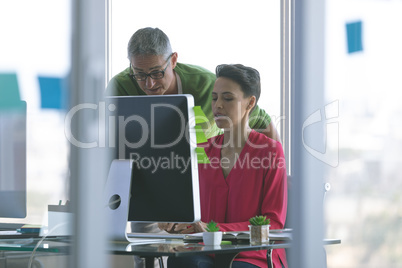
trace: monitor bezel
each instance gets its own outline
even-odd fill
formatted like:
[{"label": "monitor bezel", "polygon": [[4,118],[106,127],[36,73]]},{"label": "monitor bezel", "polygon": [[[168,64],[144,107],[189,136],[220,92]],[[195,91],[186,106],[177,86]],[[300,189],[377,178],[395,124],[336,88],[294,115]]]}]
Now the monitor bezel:
[{"label": "monitor bezel", "polygon": [[[149,218],[141,214],[139,217],[137,213],[133,212],[133,207],[144,205],[143,200],[138,200],[134,198],[129,198],[129,202],[127,220],[131,222],[181,222],[190,223],[199,221],[201,217],[200,206],[198,171],[197,157],[195,148],[196,148],[195,120],[194,107],[194,99],[192,95],[184,94],[179,94],[177,95],[149,96],[112,96],[106,98],[106,109],[108,112],[107,118],[109,119],[106,125],[109,130],[109,134],[113,133],[117,139],[114,143],[113,154],[112,159],[121,159],[131,160],[126,157],[121,157],[119,143],[118,131],[110,131],[110,119],[114,116],[121,116],[121,110],[117,107],[120,105],[128,105],[127,103],[131,102],[131,107],[136,107],[136,104],[145,102],[149,104],[174,104],[179,100],[185,102],[186,106],[184,112],[186,126],[184,136],[188,136],[188,145],[191,171],[191,189],[187,189],[188,191],[192,190],[191,197],[192,208],[191,216],[181,217],[176,216],[171,218],[162,217],[156,213],[155,217]],[[131,191],[137,184],[135,180],[136,176],[135,169],[133,169],[132,177],[130,181],[130,194],[136,191]],[[161,201],[173,197],[171,193],[166,192],[166,195],[157,197]],[[180,210],[180,205],[175,207],[167,208],[168,211]],[[133,114],[129,115],[125,114],[125,116],[129,116],[141,114],[142,113],[135,113],[135,109],[133,109]],[[188,195],[184,201],[185,202],[190,202]],[[115,104],[117,108],[115,109],[111,104]],[[111,121],[116,123],[116,117]]]}]

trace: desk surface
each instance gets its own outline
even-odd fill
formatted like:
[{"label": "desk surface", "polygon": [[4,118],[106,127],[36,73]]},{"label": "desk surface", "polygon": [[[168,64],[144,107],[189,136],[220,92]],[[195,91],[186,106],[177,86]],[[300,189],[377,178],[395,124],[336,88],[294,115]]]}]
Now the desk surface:
[{"label": "desk surface", "polygon": [[[152,266],[145,267],[153,267],[153,262],[153,258],[164,256],[187,256],[201,254],[215,254],[215,260],[219,265],[216,267],[231,267],[231,263],[235,256],[240,252],[258,250],[270,250],[280,248],[288,248],[292,245],[291,241],[272,241],[268,244],[256,245],[250,245],[249,243],[241,244],[232,244],[216,246],[205,246],[200,243],[185,243],[181,240],[167,240],[162,242],[142,244],[138,244],[126,242],[108,242],[106,252],[119,255],[137,255],[145,258],[147,264],[152,264]],[[27,239],[0,239],[0,251],[36,251],[53,253],[69,254],[71,245],[71,238],[50,238],[43,241],[39,238],[29,238]],[[338,239],[324,239],[323,245],[339,244],[342,242]]]},{"label": "desk surface", "polygon": [[71,242],[70,238],[48,238],[40,243],[41,239],[39,238],[17,238],[15,239],[0,239],[0,251],[32,251],[34,250],[43,252],[58,253],[68,253],[71,246]]},{"label": "desk surface", "polygon": [[[268,267],[272,267],[271,254],[270,253],[273,249],[282,248],[288,248],[292,246],[291,241],[272,241],[268,244],[259,245],[241,244],[235,244],[215,246],[205,246],[199,243],[185,243],[180,240],[172,240],[164,242],[149,244],[135,244],[123,242],[115,242],[109,243],[108,249],[115,254],[122,255],[138,255],[145,258],[146,262],[146,267],[153,267],[154,259],[155,257],[170,256],[180,257],[203,254],[215,254],[215,267],[231,267],[231,264],[236,255],[240,252],[258,250],[268,250],[267,254],[268,262],[271,263]],[[323,241],[323,245],[339,244],[341,241],[338,239],[327,239]]]},{"label": "desk surface", "polygon": [[[222,245],[218,246],[205,246],[199,243],[184,243],[183,241],[173,239],[155,243],[140,244],[125,242],[109,242],[107,246],[107,250],[115,254],[132,255],[157,256],[177,256],[190,255],[196,253],[210,254],[220,252],[224,253],[237,251],[247,251],[268,249],[285,248],[291,247],[291,241],[272,241],[268,244],[258,245],[251,245],[247,243]],[[25,238],[21,239],[0,239],[0,250],[5,251],[31,251],[37,246],[37,251],[62,252],[71,246],[71,238],[48,238],[38,245],[40,238]],[[341,243],[341,239],[323,239],[323,245],[339,244]]]},{"label": "desk surface", "polygon": [[[216,246],[205,246],[200,243],[185,243],[181,240],[174,239],[162,242],[143,244],[137,244],[126,242],[108,242],[106,252],[119,255],[136,255],[145,258],[146,267],[153,267],[155,257],[168,256],[177,256],[175,257],[203,254],[215,254],[215,263],[217,267],[231,267],[232,261],[239,252],[257,250],[268,250],[267,261],[272,264],[270,252],[274,249],[279,248],[288,248],[292,246],[291,241],[270,241],[270,244],[257,245],[243,244],[232,244]],[[39,238],[29,238],[25,239],[0,239],[0,251],[30,251],[47,252],[50,254],[69,254],[71,247],[71,238],[48,238],[43,241]],[[339,239],[326,239],[323,244],[326,245],[342,243]]]},{"label": "desk surface", "polygon": [[[115,254],[130,255],[155,256],[182,256],[198,254],[207,254],[228,253],[244,251],[263,250],[269,249],[286,248],[291,247],[291,241],[272,241],[268,244],[256,245],[250,245],[249,243],[241,244],[235,244],[215,246],[205,246],[199,243],[185,243],[179,240],[168,240],[164,242],[145,244],[138,244],[126,242],[112,242],[108,244],[108,249]],[[323,242],[324,245],[339,244],[342,242],[338,239],[325,239]]]},{"label": "desk surface", "polygon": [[150,256],[185,256],[199,254],[208,254],[231,253],[243,251],[248,251],[268,249],[283,248],[292,246],[289,242],[281,241],[272,242],[271,244],[260,245],[240,244],[235,245],[227,244],[216,246],[205,246],[199,243],[185,243],[179,240],[172,240],[163,242],[147,244],[139,244],[124,242],[110,242],[107,248],[115,254]]}]

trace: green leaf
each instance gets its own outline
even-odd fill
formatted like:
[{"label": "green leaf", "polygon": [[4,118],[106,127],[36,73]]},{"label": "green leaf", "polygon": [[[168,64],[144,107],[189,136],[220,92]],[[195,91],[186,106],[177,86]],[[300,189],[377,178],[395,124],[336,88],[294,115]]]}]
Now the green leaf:
[{"label": "green leaf", "polygon": [[251,218],[250,217],[249,222],[250,224],[255,226],[268,225],[270,224],[270,219],[268,218],[267,220],[266,216],[256,216]]},{"label": "green leaf", "polygon": [[206,229],[209,232],[216,232],[220,230],[220,229],[217,223],[212,220],[213,221],[211,221],[207,224]]}]

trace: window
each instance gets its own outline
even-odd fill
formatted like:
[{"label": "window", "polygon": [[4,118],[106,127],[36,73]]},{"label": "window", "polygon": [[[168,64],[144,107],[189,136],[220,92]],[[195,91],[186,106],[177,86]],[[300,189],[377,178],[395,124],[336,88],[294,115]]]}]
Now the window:
[{"label": "window", "polygon": [[[60,200],[67,201],[69,194],[68,161],[69,145],[64,133],[64,122],[65,110],[44,108],[42,100],[57,101],[50,96],[45,94],[41,90],[39,77],[63,79],[67,77],[70,67],[70,1],[50,1],[42,0],[38,2],[22,1],[15,2],[11,1],[2,2],[1,7],[2,13],[0,20],[2,27],[0,32],[6,42],[2,43],[0,51],[0,73],[16,73],[21,99],[27,102],[27,215],[26,219],[1,219],[2,222],[6,221],[36,224],[47,224],[47,204],[58,204]],[[42,6],[47,7],[50,12],[43,13]]]},{"label": "window", "polygon": [[[340,161],[336,166],[327,168],[326,180],[331,183],[331,190],[326,197],[325,206],[325,214],[328,236],[342,238],[342,246],[328,247],[328,267],[400,267],[402,263],[400,251],[401,239],[402,176],[400,169],[401,165],[402,129],[399,123],[402,111],[398,96],[402,86],[400,79],[402,54],[400,48],[402,44],[401,36],[397,34],[398,26],[402,24],[402,20],[399,15],[402,11],[402,1],[327,1],[326,14],[326,99],[327,103],[338,102],[339,116],[335,118],[340,130],[334,132],[339,135],[339,147],[335,149]],[[361,36],[357,30],[352,37],[362,37],[362,49],[348,54],[348,44],[347,33],[347,25],[358,23],[361,27]]]},{"label": "window", "polygon": [[280,1],[266,1],[262,0],[254,1],[252,5],[243,1],[217,1],[209,0],[196,3],[183,0],[164,1],[160,0],[152,2],[152,6],[147,1],[116,1],[110,0],[109,49],[109,79],[129,66],[129,62],[127,58],[127,44],[132,34],[137,30],[144,27],[156,27],[161,29],[169,36],[173,51],[179,52],[178,62],[198,65],[208,69],[213,72],[218,64],[240,63],[255,68],[260,72],[262,84],[262,93],[258,103],[271,117],[279,132],[281,121],[280,101],[281,73],[280,64],[281,58],[280,5]]}]

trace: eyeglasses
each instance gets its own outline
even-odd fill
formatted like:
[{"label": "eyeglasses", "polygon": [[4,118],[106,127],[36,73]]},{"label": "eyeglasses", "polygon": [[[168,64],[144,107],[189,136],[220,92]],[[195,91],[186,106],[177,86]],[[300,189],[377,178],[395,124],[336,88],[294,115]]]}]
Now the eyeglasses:
[{"label": "eyeglasses", "polygon": [[[130,74],[135,80],[140,81],[144,81],[146,80],[148,76],[155,80],[158,79],[162,79],[169,64],[169,59],[172,57],[173,53],[166,59],[167,64],[166,67],[161,71],[153,71],[149,73],[146,73],[142,72]],[[131,68],[131,63],[130,66]]]}]

